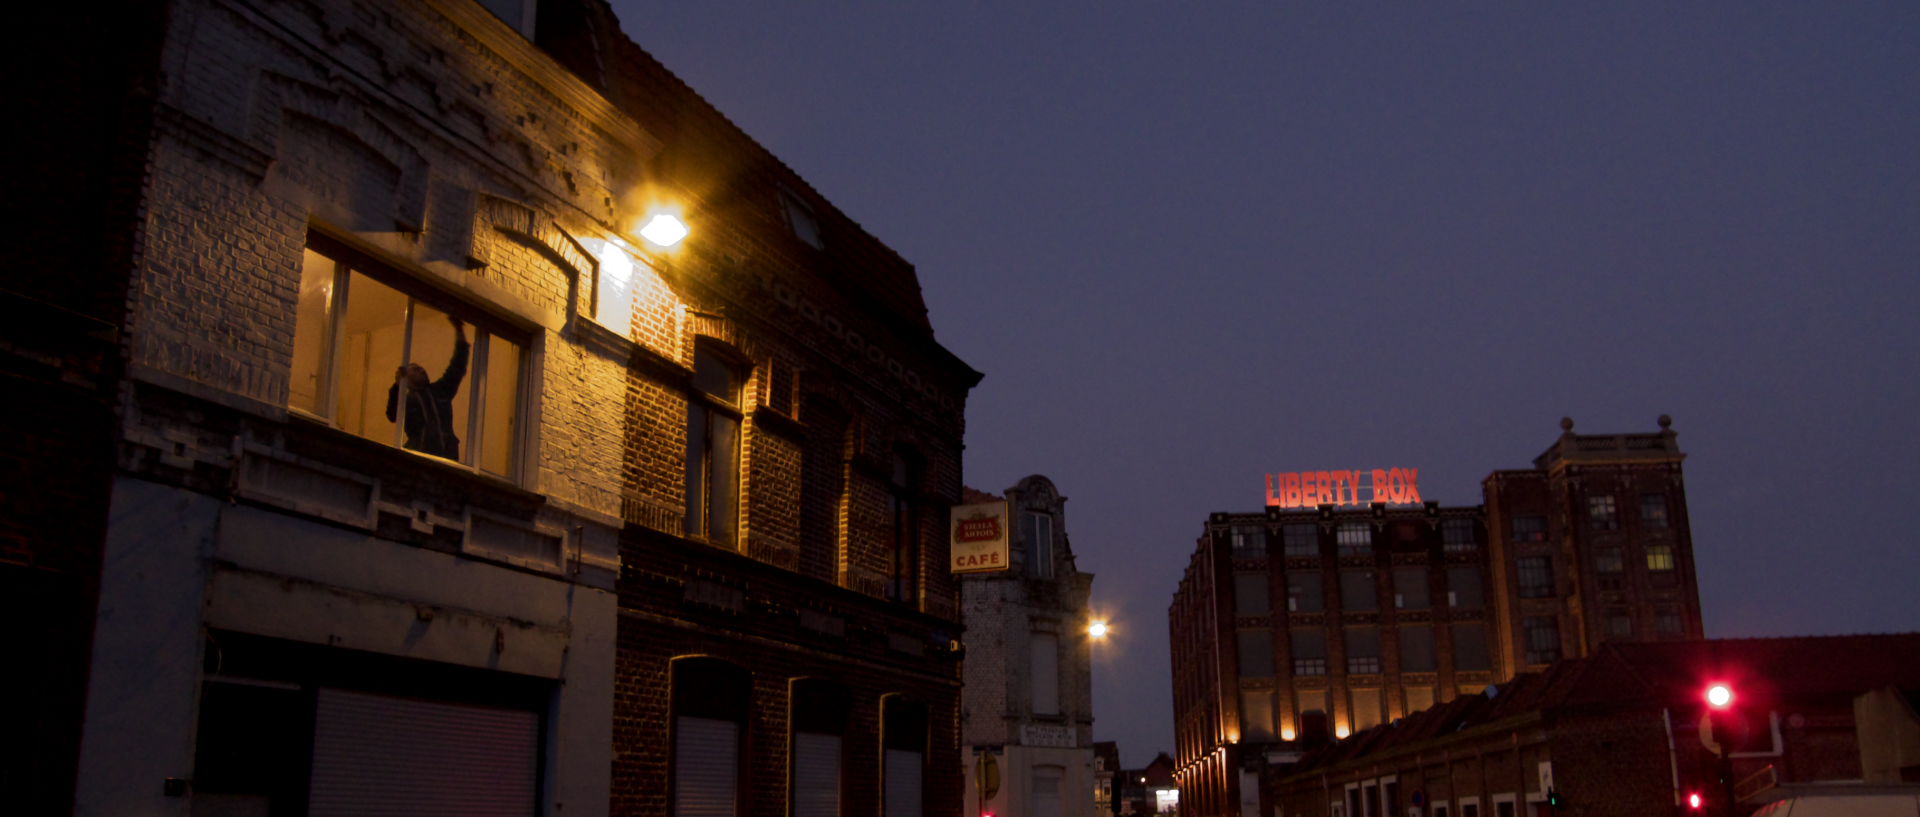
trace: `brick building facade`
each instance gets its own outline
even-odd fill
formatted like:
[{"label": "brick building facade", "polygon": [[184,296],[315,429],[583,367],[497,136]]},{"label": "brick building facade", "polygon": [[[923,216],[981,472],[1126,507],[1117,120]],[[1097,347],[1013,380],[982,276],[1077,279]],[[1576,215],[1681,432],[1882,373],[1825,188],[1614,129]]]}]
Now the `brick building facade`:
[{"label": "brick building facade", "polygon": [[1211,514],[1169,611],[1179,772],[1186,815],[1217,815],[1258,809],[1261,770],[1294,761],[1302,752],[1423,710],[1565,657],[1586,656],[1604,642],[1700,638],[1702,630],[1677,439],[1666,416],[1652,434],[1575,435],[1570,420],[1562,420],[1562,435],[1526,470],[1497,470],[1483,482],[1485,505],[1357,503],[1358,492],[1334,488],[1298,510],[1271,504],[1264,513]]},{"label": "brick building facade", "polygon": [[[968,786],[964,813],[1027,817],[1091,817],[1097,785],[1092,736],[1091,657],[1089,604],[1093,574],[1078,571],[1067,531],[1064,498],[1048,478],[1033,474],[1003,492],[1012,534],[1009,570],[961,575],[962,619],[967,631],[961,735],[969,782],[986,755],[992,754],[1000,776],[998,792],[985,798],[977,785]],[[970,490],[969,502],[992,501],[993,496]]]},{"label": "brick building facade", "polygon": [[1270,812],[1284,817],[1408,817],[1417,808],[1430,817],[1513,817],[1517,815],[1649,815],[1686,813],[1687,797],[1700,794],[1708,813],[1724,814],[1717,756],[1702,743],[1703,690],[1722,681],[1736,689],[1737,727],[1726,729],[1738,814],[1747,814],[1808,782],[1861,781],[1866,735],[1883,726],[1912,722],[1856,715],[1857,701],[1878,688],[1913,688],[1920,683],[1920,666],[1907,658],[1920,648],[1920,634],[1709,641],[1605,642],[1590,655],[1518,675],[1491,695],[1467,696],[1309,753],[1298,764],[1268,770]]},{"label": "brick building facade", "polygon": [[[63,133],[104,160],[78,177],[38,169],[22,177],[48,190],[78,184],[22,223],[82,238],[81,264],[22,249],[0,299],[11,316],[0,367],[21,388],[8,416],[34,433],[10,439],[0,571],[11,611],[47,622],[26,645],[33,674],[11,670],[6,785],[42,814],[355,813],[366,797],[391,804],[462,799],[470,813],[641,814],[726,806],[736,813],[958,814],[959,590],[945,570],[945,509],[959,499],[963,403],[980,376],[935,341],[913,270],[626,38],[600,0],[423,0],[373,5],[347,0],[176,0],[118,5],[111,57],[32,87],[28,103],[76,117]],[[674,210],[694,232],[670,249],[641,237],[646,217]],[[43,11],[78,31],[114,10]],[[378,769],[361,762],[372,744],[396,750]]]}]

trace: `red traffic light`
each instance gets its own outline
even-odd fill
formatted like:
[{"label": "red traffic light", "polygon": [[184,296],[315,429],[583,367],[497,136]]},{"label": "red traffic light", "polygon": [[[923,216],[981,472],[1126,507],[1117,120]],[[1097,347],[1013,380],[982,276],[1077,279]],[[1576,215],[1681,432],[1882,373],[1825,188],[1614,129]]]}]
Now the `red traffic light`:
[{"label": "red traffic light", "polygon": [[1713,709],[1727,709],[1732,705],[1734,698],[1733,689],[1726,683],[1716,683],[1709,686],[1704,695],[1706,701]]},{"label": "red traffic light", "polygon": [[1688,810],[1697,811],[1703,810],[1704,806],[1704,799],[1699,792],[1690,792],[1687,796],[1687,800]]}]

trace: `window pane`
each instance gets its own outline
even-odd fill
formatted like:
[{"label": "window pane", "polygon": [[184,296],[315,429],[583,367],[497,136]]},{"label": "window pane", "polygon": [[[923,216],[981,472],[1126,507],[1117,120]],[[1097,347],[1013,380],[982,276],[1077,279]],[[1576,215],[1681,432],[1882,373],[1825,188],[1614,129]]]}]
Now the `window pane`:
[{"label": "window pane", "polygon": [[1382,671],[1382,666],[1379,633],[1378,629],[1373,627],[1353,627],[1345,629],[1345,645],[1347,656],[1347,671],[1352,674],[1376,674]]},{"label": "window pane", "polygon": [[1297,628],[1290,631],[1290,642],[1293,674],[1304,676],[1321,676],[1327,674],[1327,648],[1325,631],[1317,628]]},{"label": "window pane", "polygon": [[1544,598],[1553,596],[1553,580],[1550,557],[1544,556],[1531,556],[1517,559],[1518,594],[1522,598]]},{"label": "window pane", "polygon": [[1378,609],[1378,602],[1373,571],[1346,570],[1341,572],[1341,601],[1343,609],[1347,611],[1370,611]]},{"label": "window pane", "polygon": [[1262,629],[1237,630],[1237,644],[1239,652],[1240,674],[1247,677],[1266,677],[1274,675],[1273,652],[1271,642],[1271,631]]},{"label": "window pane", "polygon": [[1343,523],[1336,529],[1336,537],[1341,555],[1368,555],[1372,549],[1372,533],[1370,525],[1366,523]]},{"label": "window pane", "polygon": [[463,326],[457,335],[445,312],[419,301],[412,301],[412,320],[408,363],[418,364],[426,375],[432,378],[423,388],[417,383],[410,387],[405,445],[409,449],[458,461],[462,459],[462,440],[469,435],[472,401],[467,375],[471,357],[470,340],[472,329]]},{"label": "window pane", "polygon": [[324,375],[326,370],[331,322],[330,317],[335,281],[336,262],[308,248],[304,254],[297,306],[293,368],[291,374],[289,406],[315,414],[323,414],[325,409],[322,404]]},{"label": "window pane", "polygon": [[739,399],[740,378],[734,366],[714,352],[699,348],[695,355],[695,369],[692,383],[695,388],[737,407]]},{"label": "window pane", "polygon": [[1450,606],[1459,609],[1479,609],[1483,606],[1482,583],[1478,568],[1464,566],[1447,568],[1447,574],[1449,590]]},{"label": "window pane", "polygon": [[488,472],[511,477],[515,449],[518,443],[519,423],[517,413],[521,380],[522,352],[518,345],[495,336],[489,336],[487,344],[484,405],[484,423],[479,453],[480,464]]},{"label": "window pane", "polygon": [[1490,663],[1484,626],[1479,624],[1455,624],[1452,628],[1453,646],[1455,669],[1459,671],[1475,671],[1489,669]]},{"label": "window pane", "polygon": [[735,539],[738,450],[738,421],[730,416],[714,413],[709,420],[709,431],[712,443],[711,454],[708,508],[707,536],[715,542],[733,543]]},{"label": "window pane", "polygon": [[1598,573],[1607,574],[1616,574],[1624,572],[1624,563],[1621,550],[1617,547],[1596,548],[1595,555],[1595,568]]},{"label": "window pane", "polygon": [[1321,576],[1318,572],[1292,571],[1287,574],[1289,611],[1294,612],[1322,612],[1324,605],[1324,596]]},{"label": "window pane", "polygon": [[1641,511],[1642,523],[1644,527],[1651,529],[1663,529],[1668,527],[1668,517],[1666,497],[1658,494],[1642,495]]},{"label": "window pane", "polygon": [[1652,571],[1670,571],[1674,569],[1674,558],[1673,547],[1666,545],[1650,545],[1646,550],[1646,554],[1648,569]]},{"label": "window pane", "polygon": [[1402,626],[1399,631],[1401,670],[1407,672],[1428,672],[1437,669],[1432,626],[1426,625]]},{"label": "window pane", "polygon": [[1275,741],[1273,694],[1267,690],[1244,690],[1241,694],[1241,723],[1242,729],[1241,740],[1246,741]]},{"label": "window pane", "polygon": [[1526,646],[1525,663],[1530,664],[1545,664],[1558,660],[1560,653],[1560,641],[1556,618],[1552,616],[1526,616],[1523,625]]},{"label": "window pane", "polygon": [[387,417],[386,400],[398,379],[398,372],[405,360],[407,296],[357,271],[350,274],[337,373],[339,379],[334,420],[342,430],[388,444],[400,443],[395,422]]},{"label": "window pane", "polygon": [[1318,527],[1312,524],[1288,524],[1283,530],[1285,552],[1287,556],[1315,556],[1319,554]]},{"label": "window pane", "polygon": [[1512,540],[1518,543],[1536,543],[1546,541],[1546,521],[1544,517],[1536,516],[1515,516],[1511,522]]},{"label": "window pane", "polygon": [[1428,589],[1426,567],[1402,567],[1394,569],[1394,588],[1398,605],[1401,609],[1416,610],[1424,610],[1430,606],[1430,596]]},{"label": "window pane", "polygon": [[1235,573],[1235,604],[1236,614],[1246,616],[1266,616],[1270,611],[1267,577],[1265,573]]},{"label": "window pane", "polygon": [[708,409],[697,401],[689,401],[685,481],[686,510],[684,527],[686,535],[695,536],[703,534],[703,523],[706,505],[704,486],[706,481],[708,432],[707,423]]}]

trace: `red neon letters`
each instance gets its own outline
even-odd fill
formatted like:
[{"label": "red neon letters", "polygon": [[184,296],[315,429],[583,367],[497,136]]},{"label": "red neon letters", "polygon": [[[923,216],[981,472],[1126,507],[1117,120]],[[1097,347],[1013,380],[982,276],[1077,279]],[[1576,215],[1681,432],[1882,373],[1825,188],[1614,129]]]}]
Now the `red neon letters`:
[{"label": "red neon letters", "polygon": [[1282,508],[1309,508],[1321,505],[1358,506],[1374,503],[1401,505],[1423,503],[1417,487],[1418,469],[1410,468],[1292,472],[1267,475],[1267,505]]}]

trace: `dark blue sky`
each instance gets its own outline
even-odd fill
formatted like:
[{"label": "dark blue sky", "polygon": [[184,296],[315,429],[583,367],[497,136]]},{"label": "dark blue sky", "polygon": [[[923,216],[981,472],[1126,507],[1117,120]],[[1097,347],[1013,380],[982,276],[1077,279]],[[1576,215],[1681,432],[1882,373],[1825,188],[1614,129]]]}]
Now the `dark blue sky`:
[{"label": "dark blue sky", "polygon": [[1071,544],[1119,630],[1095,669],[1096,737],[1118,741],[1130,767],[1173,747],[1165,610],[1207,512],[1259,510],[1267,471],[1417,466],[1426,499],[1474,505],[1486,472],[1529,465],[1571,414],[1582,432],[1649,431],[1669,412],[1684,451],[1707,634],[1718,637],[1920,630],[1920,545],[1912,518],[1920,438],[1920,6],[1910,2],[1509,4],[1053,3],[616,3],[627,32],[871,232],[916,264],[939,339],[987,376],[968,405],[967,483],[996,493],[1030,472],[1048,474],[1067,496]]}]

